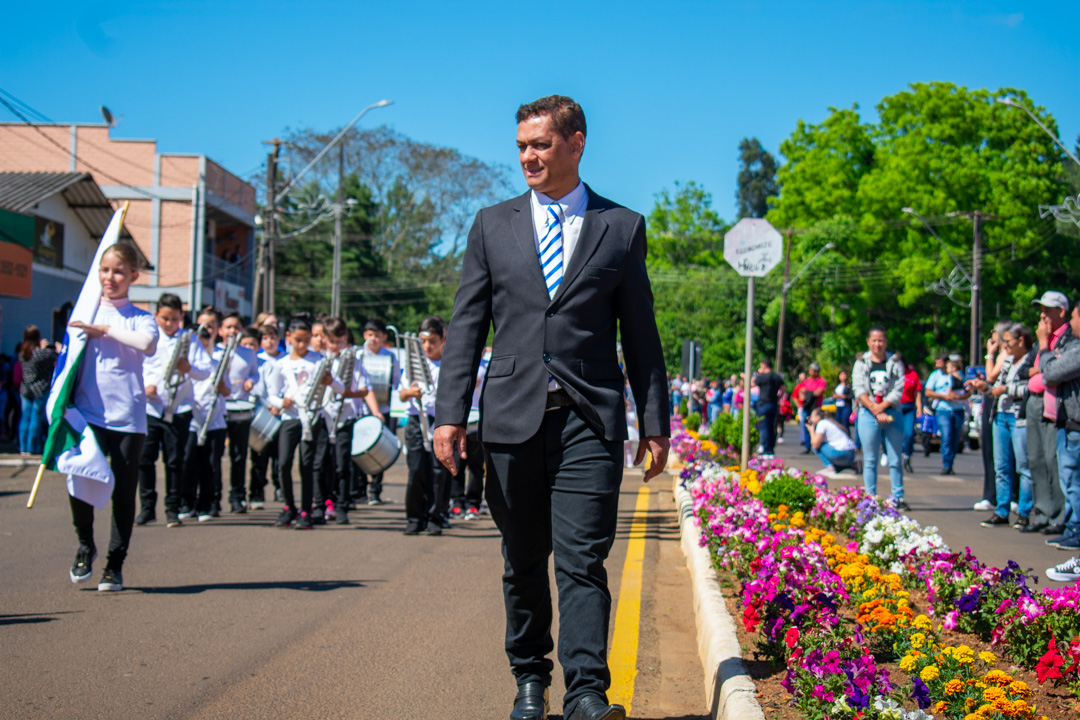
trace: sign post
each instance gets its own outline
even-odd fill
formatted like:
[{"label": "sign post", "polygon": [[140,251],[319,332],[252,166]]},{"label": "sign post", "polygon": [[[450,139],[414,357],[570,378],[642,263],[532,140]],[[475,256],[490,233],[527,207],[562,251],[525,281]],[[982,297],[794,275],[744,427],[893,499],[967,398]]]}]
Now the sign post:
[{"label": "sign post", "polygon": [[766,219],[744,218],[725,234],[724,258],[740,275],[748,278],[747,293],[747,307],[744,370],[743,377],[744,383],[741,469],[746,471],[750,454],[750,394],[752,367],[755,285],[755,278],[765,276],[781,261],[784,247],[783,237]]}]

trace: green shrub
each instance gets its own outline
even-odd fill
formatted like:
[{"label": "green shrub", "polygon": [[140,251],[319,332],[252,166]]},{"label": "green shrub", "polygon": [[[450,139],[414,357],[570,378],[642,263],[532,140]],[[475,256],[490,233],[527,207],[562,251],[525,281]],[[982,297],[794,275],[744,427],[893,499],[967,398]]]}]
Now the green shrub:
[{"label": "green shrub", "polygon": [[757,497],[761,502],[774,511],[781,505],[786,505],[791,512],[801,511],[806,513],[815,505],[816,499],[814,490],[802,480],[786,474],[782,474],[774,479],[764,484]]},{"label": "green shrub", "polygon": [[[721,413],[710,427],[709,439],[716,443],[721,449],[731,446],[735,449],[735,454],[741,454],[742,448],[742,417],[727,413]],[[760,435],[757,428],[757,417],[751,412],[750,441],[751,452],[757,447],[760,441]]]},{"label": "green shrub", "polygon": [[686,418],[688,414],[688,403],[685,399],[680,402],[678,409],[678,413],[681,417]]},{"label": "green shrub", "polygon": [[701,423],[701,415],[695,411],[694,413],[690,413],[684,418],[683,423],[686,428],[691,431],[696,432],[699,430]]}]

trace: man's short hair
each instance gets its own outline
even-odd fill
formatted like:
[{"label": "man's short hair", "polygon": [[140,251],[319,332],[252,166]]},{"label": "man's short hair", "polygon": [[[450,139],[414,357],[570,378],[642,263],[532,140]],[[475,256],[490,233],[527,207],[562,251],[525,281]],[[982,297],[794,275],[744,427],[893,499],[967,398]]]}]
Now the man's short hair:
[{"label": "man's short hair", "polygon": [[445,337],[445,323],[441,317],[432,315],[426,318],[420,325],[420,334],[433,334],[441,337]]},{"label": "man's short hair", "polygon": [[551,118],[553,128],[564,138],[568,139],[578,132],[586,137],[586,120],[582,109],[578,103],[568,97],[559,95],[551,95],[520,106],[516,114],[516,120],[519,124],[530,118],[545,115]]},{"label": "man's short hair", "polygon": [[372,318],[366,322],[363,328],[364,332],[371,331],[386,334],[387,332],[387,327],[384,321],[377,318]]},{"label": "man's short hair", "polygon": [[183,307],[181,299],[176,295],[172,293],[163,293],[158,300],[158,307],[164,307],[183,312]]},{"label": "man's short hair", "polygon": [[767,357],[762,357],[760,361],[760,365],[762,365],[771,370],[773,366],[771,360]]},{"label": "man's short hair", "polygon": [[882,325],[878,324],[870,327],[867,333],[867,338],[875,332],[880,332],[887,337],[887,329]]},{"label": "man's short hair", "polygon": [[250,338],[255,340],[257,344],[261,343],[262,333],[257,327],[245,327],[241,333],[241,339]]}]

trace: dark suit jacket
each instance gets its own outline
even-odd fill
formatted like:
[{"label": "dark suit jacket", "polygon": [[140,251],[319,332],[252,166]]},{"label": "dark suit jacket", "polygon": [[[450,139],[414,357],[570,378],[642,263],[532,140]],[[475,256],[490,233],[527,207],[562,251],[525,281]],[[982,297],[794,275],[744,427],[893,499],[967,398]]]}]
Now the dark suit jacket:
[{"label": "dark suit jacket", "polygon": [[436,408],[436,425],[466,425],[479,362],[492,322],[494,326],[493,349],[481,398],[480,438],[487,443],[522,443],[539,431],[547,403],[548,376],[555,376],[598,435],[610,441],[627,439],[622,374],[615,345],[619,327],[628,377],[636,401],[642,437],[670,435],[665,365],[653,311],[651,289],[646,270],[646,236],[643,216],[599,196],[586,187],[588,200],[581,234],[556,295],[549,299],[537,255],[529,193],[480,211],[471,228],[441,367]]}]

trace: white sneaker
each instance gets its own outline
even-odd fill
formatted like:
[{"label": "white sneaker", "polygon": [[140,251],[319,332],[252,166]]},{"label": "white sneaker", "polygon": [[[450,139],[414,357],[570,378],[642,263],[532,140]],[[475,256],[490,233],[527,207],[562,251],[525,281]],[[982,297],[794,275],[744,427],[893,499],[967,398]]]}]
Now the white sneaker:
[{"label": "white sneaker", "polygon": [[1019,514],[1019,506],[1017,502],[1011,502],[1010,504],[1011,512],[1014,514]]},{"label": "white sneaker", "polygon": [[202,523],[207,522],[213,519],[212,515],[208,513],[198,515],[198,522]]},{"label": "white sneaker", "polygon": [[973,510],[981,512],[987,512],[991,511],[995,509],[995,505],[984,499],[973,505]]},{"label": "white sneaker", "polygon": [[1055,567],[1046,570],[1046,574],[1049,579],[1060,582],[1073,582],[1080,579],[1080,557],[1074,557]]},{"label": "white sneaker", "polygon": [[782,437],[778,437],[776,441],[778,445],[779,444],[783,444],[784,442],[784,438]]},{"label": "white sneaker", "polygon": [[265,505],[264,501],[254,500],[249,502],[249,508],[252,510],[260,510],[264,509]]},{"label": "white sneaker", "polygon": [[888,465],[888,456],[886,455],[882,455],[880,459],[879,464],[881,467],[887,467]]}]

